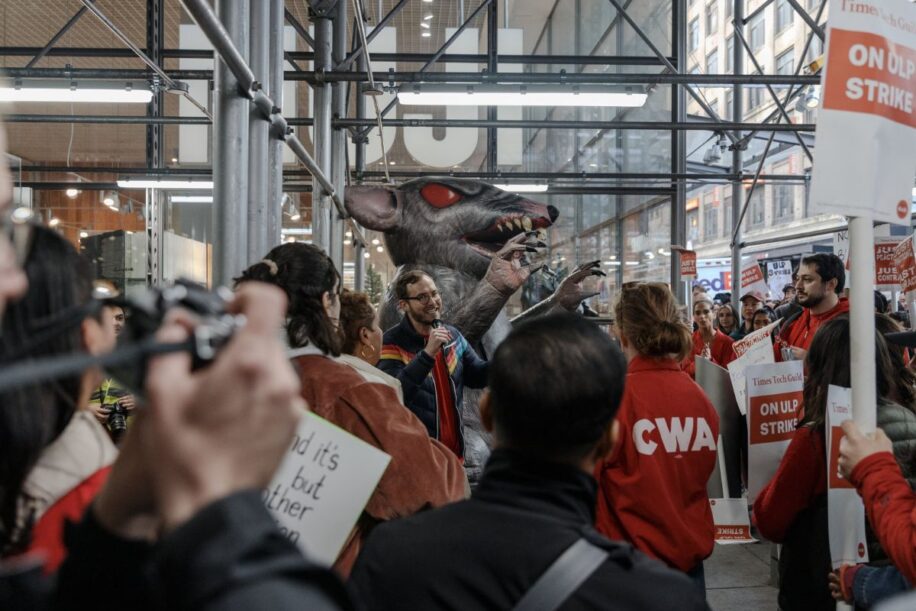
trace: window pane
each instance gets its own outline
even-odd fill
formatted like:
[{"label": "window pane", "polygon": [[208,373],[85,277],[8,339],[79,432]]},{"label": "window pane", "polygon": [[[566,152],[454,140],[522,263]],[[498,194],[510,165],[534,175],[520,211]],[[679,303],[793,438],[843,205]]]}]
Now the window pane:
[{"label": "window pane", "polygon": [[699,45],[699,27],[698,18],[694,18],[689,24],[688,35],[688,40],[689,50],[693,51],[697,49]]},{"label": "window pane", "polygon": [[776,60],[776,74],[781,75],[793,75],[795,67],[794,62],[794,49],[790,48],[778,56]]}]

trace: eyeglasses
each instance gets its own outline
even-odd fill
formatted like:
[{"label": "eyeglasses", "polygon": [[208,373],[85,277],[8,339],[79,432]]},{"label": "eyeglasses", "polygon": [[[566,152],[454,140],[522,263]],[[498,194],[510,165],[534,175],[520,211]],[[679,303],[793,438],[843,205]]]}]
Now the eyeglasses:
[{"label": "eyeglasses", "polygon": [[419,295],[412,297],[404,297],[403,300],[414,301],[418,301],[422,305],[428,305],[432,299],[435,299],[439,297],[439,292],[434,290],[428,293],[423,293]]}]

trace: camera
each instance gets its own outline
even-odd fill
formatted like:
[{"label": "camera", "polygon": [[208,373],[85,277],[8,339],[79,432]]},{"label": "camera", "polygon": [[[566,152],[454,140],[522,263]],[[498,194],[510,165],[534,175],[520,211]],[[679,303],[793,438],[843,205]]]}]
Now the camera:
[{"label": "camera", "polygon": [[[164,321],[168,312],[176,308],[184,309],[196,318],[197,322],[186,347],[192,356],[193,368],[198,369],[205,366],[214,360],[220,350],[244,324],[244,317],[226,312],[226,306],[232,298],[232,292],[223,286],[213,292],[189,280],[178,280],[173,286],[149,289],[137,296],[111,298],[102,301],[124,308],[126,316],[124,329],[119,338],[119,345],[125,349],[135,345],[139,350],[139,364],[136,359],[106,368],[109,374],[131,393],[142,397],[148,358],[157,351],[154,336]],[[143,350],[145,344],[150,350]]]},{"label": "camera", "polygon": [[110,410],[107,417],[107,426],[113,438],[117,441],[127,430],[127,410],[119,401],[110,406]]}]

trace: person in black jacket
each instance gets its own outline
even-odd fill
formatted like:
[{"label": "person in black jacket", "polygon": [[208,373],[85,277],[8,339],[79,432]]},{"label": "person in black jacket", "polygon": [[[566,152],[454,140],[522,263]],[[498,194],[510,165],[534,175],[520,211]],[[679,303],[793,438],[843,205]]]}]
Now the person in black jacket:
[{"label": "person in black jacket", "polygon": [[626,543],[608,540],[593,528],[597,486],[592,474],[596,462],[612,447],[618,431],[614,419],[622,394],[627,363],[607,334],[578,315],[560,314],[531,320],[516,327],[496,351],[490,363],[489,388],[480,405],[483,424],[493,433],[497,446],[471,499],[376,527],[352,571],[350,584],[355,597],[369,610],[512,609],[560,555],[582,538],[607,553],[607,557],[558,608],[566,610],[589,609],[690,610],[707,608],[702,595],[689,578],[644,555]]}]

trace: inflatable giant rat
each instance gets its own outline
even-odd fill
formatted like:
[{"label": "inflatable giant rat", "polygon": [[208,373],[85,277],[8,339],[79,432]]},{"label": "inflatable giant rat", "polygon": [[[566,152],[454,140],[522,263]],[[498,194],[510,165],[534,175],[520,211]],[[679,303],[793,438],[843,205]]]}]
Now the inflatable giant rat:
[{"label": "inflatable giant rat", "polygon": [[[345,204],[350,215],[366,228],[382,232],[391,258],[398,267],[396,276],[389,286],[380,314],[382,329],[397,325],[402,315],[392,288],[399,275],[412,270],[422,270],[433,278],[442,297],[443,307],[442,318],[459,329],[484,358],[490,358],[498,344],[509,332],[511,323],[504,311],[505,303],[527,280],[533,269],[524,253],[536,253],[546,246],[539,239],[560,215],[557,209],[475,180],[431,177],[408,181],[399,185],[371,185],[351,186],[346,189]],[[489,440],[480,423],[477,407],[479,393],[466,389],[462,410],[465,438],[465,465],[472,481],[476,481],[489,453]],[[582,266],[563,281],[552,296],[523,313],[519,318],[545,313],[555,308],[573,310],[589,295],[582,292],[580,282],[588,276],[600,273],[595,262]]]}]

